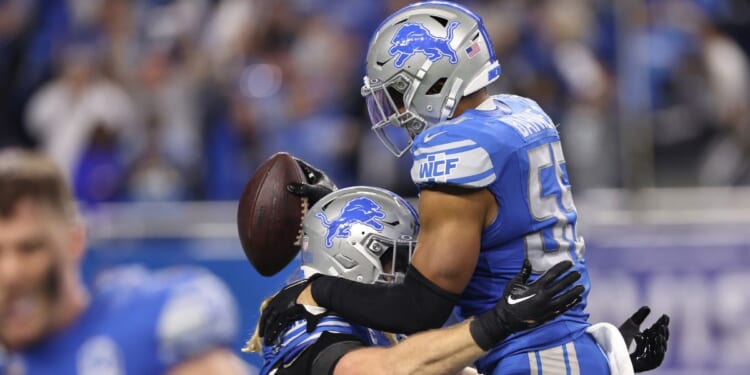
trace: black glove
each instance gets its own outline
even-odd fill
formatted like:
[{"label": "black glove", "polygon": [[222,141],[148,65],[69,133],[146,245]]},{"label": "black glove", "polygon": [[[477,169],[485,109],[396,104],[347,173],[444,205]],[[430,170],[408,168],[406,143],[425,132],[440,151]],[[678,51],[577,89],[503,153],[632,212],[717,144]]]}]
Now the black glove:
[{"label": "black glove", "polygon": [[315,203],[328,194],[337,189],[336,186],[324,172],[312,166],[299,158],[293,157],[302,170],[306,177],[307,183],[292,183],[286,186],[287,190],[295,195],[308,198],[308,202],[310,206],[314,205]]},{"label": "black glove", "polygon": [[631,361],[635,372],[642,372],[651,370],[657,368],[663,361],[667,348],[667,343],[669,336],[669,316],[663,315],[649,328],[642,332],[640,330],[640,326],[649,314],[651,309],[647,306],[643,306],[627,320],[621,325],[619,329],[629,348],[634,339],[636,344],[635,349],[630,355]]},{"label": "black glove", "polygon": [[325,313],[316,315],[307,311],[303,305],[297,304],[297,298],[307,285],[321,275],[317,274],[309,278],[292,283],[286,286],[267,303],[261,315],[259,322],[259,328],[260,336],[264,338],[265,345],[272,345],[276,339],[282,335],[289,327],[293,323],[303,319],[307,319],[307,331],[310,332],[316,327],[320,319],[327,315]]},{"label": "black glove", "polygon": [[532,271],[530,263],[526,260],[520,273],[509,282],[500,301],[493,308],[473,320],[470,324],[470,329],[472,336],[479,347],[486,351],[491,349],[508,336],[513,333],[538,326],[557,317],[581,301],[581,295],[585,289],[580,284],[574,287],[558,296],[558,294],[570,286],[581,277],[580,272],[572,271],[560,279],[556,280],[573,266],[573,262],[567,261],[561,262],[552,267],[532,283],[526,283]]}]

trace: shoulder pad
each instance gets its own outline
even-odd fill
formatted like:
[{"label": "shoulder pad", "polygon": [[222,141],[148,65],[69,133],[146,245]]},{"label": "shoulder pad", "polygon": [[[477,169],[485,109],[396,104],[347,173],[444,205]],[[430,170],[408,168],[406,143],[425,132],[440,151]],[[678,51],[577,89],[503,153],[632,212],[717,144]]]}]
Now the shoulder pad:
[{"label": "shoulder pad", "polygon": [[160,272],[153,281],[164,286],[166,298],[157,322],[156,330],[160,358],[169,366],[219,346],[229,346],[233,340],[238,328],[237,307],[230,292],[222,281],[207,271],[197,268],[179,268]]},{"label": "shoulder pad", "polygon": [[542,108],[533,100],[528,98],[512,95],[499,95],[496,98],[512,108],[514,113],[502,117],[500,120],[512,128],[522,139],[532,138],[538,135],[547,135],[551,131],[557,133],[555,124]]},{"label": "shoulder pad", "polygon": [[97,275],[94,281],[94,287],[96,291],[105,293],[110,291],[121,292],[127,290],[141,289],[148,286],[146,280],[150,280],[151,274],[146,268],[140,265],[127,265],[109,269]]},{"label": "shoulder pad", "polygon": [[496,177],[490,153],[482,144],[473,133],[466,128],[466,124],[438,126],[422,133],[416,138],[412,148],[413,164],[411,171],[412,181],[419,186],[437,183],[454,185],[475,188],[485,187],[495,181]]}]

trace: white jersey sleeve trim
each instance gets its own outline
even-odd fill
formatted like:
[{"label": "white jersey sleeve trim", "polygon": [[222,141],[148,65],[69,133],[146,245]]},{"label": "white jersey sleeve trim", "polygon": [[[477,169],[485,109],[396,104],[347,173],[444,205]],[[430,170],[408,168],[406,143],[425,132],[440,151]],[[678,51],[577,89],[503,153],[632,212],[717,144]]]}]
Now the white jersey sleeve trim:
[{"label": "white jersey sleeve trim", "polygon": [[496,176],[493,170],[493,173],[477,181],[469,182],[463,184],[464,186],[479,187],[485,187],[489,185],[496,180]]},{"label": "white jersey sleeve trim", "polygon": [[[469,139],[453,142],[427,147],[420,147],[413,153],[414,157],[426,154],[433,153],[441,151],[445,151],[458,148],[472,146],[477,144],[472,140]],[[435,134],[438,136],[440,134]],[[426,135],[425,139],[428,137]]]},{"label": "white jersey sleeve trim", "polygon": [[454,146],[448,149],[436,150],[416,156],[410,173],[415,184],[440,183],[471,187],[484,187],[495,181],[496,177],[494,167],[489,153],[483,148],[478,146],[468,149],[458,149]]}]

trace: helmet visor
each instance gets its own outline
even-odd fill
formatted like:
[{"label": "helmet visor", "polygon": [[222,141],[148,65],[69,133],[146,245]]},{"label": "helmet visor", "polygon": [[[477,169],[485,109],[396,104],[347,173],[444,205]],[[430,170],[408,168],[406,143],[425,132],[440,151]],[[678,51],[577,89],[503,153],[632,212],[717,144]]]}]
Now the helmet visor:
[{"label": "helmet visor", "polygon": [[367,88],[363,87],[363,93],[366,101],[368,113],[373,127],[385,124],[390,121],[391,117],[392,116],[398,113],[398,109],[390,98],[388,91],[387,91],[383,85],[377,88],[371,89],[370,88],[366,94],[364,92]]}]

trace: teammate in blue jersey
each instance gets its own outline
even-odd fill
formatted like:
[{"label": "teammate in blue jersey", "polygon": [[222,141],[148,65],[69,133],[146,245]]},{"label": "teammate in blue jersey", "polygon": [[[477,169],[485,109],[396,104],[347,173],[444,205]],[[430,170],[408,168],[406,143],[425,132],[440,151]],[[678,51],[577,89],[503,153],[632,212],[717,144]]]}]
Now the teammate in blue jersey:
[{"label": "teammate in blue jersey", "polygon": [[[464,318],[479,315],[471,323],[471,334],[488,354],[477,363],[479,370],[487,374],[609,374],[607,359],[587,330],[590,325],[585,310],[589,281],[584,255],[584,242],[577,232],[577,216],[560,141],[554,123],[532,99],[509,95],[490,96],[486,87],[500,76],[500,67],[481,19],[470,10],[450,2],[432,1],[407,6],[387,18],[376,30],[370,42],[367,59],[367,74],[361,91],[366,100],[373,129],[389,150],[399,157],[410,150],[414,161],[410,176],[420,190],[419,209],[422,225],[418,245],[405,282],[385,291],[377,285],[364,285],[330,277],[318,277],[300,292],[287,294],[291,301],[328,308],[352,320],[378,329],[409,333],[441,326],[455,305]],[[493,318],[490,308],[499,300],[506,285],[528,260],[537,276],[564,259],[574,263],[574,270],[582,274],[579,284],[586,289],[583,302],[550,323],[510,336],[496,346],[497,335],[486,326]],[[312,197],[319,195],[322,186],[290,185],[292,192]],[[639,371],[655,367],[659,363],[634,363]],[[271,323],[263,327],[269,336],[276,335]],[[660,320],[656,326],[666,326],[665,320]]]},{"label": "teammate in blue jersey", "polygon": [[[468,323],[415,335],[394,346],[397,337],[352,322],[318,307],[308,310],[300,306],[290,306],[296,315],[277,339],[263,344],[257,331],[244,350],[261,353],[264,359],[261,375],[330,374],[409,374],[418,372],[435,375],[444,374],[453,375],[484,354],[471,335]],[[369,187],[349,187],[328,195],[313,206],[303,220],[302,270],[305,277],[316,278],[319,273],[367,284],[379,283],[389,285],[403,281],[419,229],[418,217],[412,206],[402,198],[386,190]],[[570,286],[580,275],[573,271],[557,282],[548,283],[567,271],[573,264],[566,262],[556,266],[534,284],[526,284],[530,267],[515,278],[512,287],[505,291],[517,304],[502,300],[492,308],[500,316],[504,317],[504,326],[495,329],[504,330],[506,335],[529,326],[521,321],[541,323],[555,317],[579,301],[583,288],[579,286],[558,297],[558,292]],[[275,306],[279,301],[272,299],[263,305]],[[286,288],[304,288],[303,282]],[[461,373],[476,374],[473,369],[464,369]]]},{"label": "teammate in blue jersey", "polygon": [[195,268],[176,268],[151,274],[139,269],[130,268],[106,274],[90,292],[81,282],[81,263],[86,243],[85,233],[68,186],[54,162],[45,157],[24,151],[0,150],[0,349],[0,375],[71,375],[228,374],[247,374],[245,365],[227,348],[236,331],[236,312],[233,300],[225,286],[215,276]]}]

